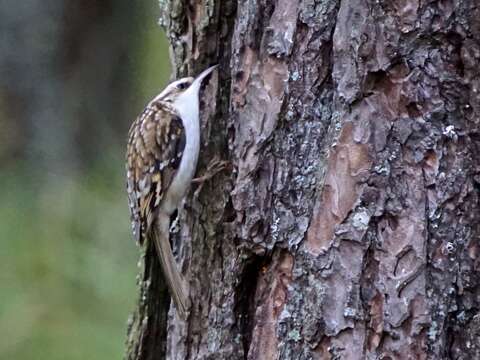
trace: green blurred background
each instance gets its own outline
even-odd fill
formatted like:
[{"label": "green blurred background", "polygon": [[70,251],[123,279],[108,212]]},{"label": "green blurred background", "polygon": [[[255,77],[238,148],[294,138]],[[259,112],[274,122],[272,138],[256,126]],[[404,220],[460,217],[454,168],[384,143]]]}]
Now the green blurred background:
[{"label": "green blurred background", "polygon": [[128,209],[124,187],[124,155],[128,126],[143,107],[167,82],[170,74],[167,42],[157,23],[159,13],[157,1],[93,0],[74,2],[59,0],[4,1],[0,9],[0,333],[0,359],[120,359],[123,353],[127,319],[135,304],[138,249],[131,238]]}]

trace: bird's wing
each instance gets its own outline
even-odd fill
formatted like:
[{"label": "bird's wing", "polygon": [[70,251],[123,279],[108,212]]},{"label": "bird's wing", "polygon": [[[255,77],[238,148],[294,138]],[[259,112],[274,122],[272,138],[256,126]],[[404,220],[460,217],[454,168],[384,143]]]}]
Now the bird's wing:
[{"label": "bird's wing", "polygon": [[156,215],[156,211],[180,164],[185,144],[185,130],[181,120],[172,109],[161,104],[154,104],[148,106],[132,125],[129,132],[127,150],[127,188],[133,233],[136,240],[142,243]]}]

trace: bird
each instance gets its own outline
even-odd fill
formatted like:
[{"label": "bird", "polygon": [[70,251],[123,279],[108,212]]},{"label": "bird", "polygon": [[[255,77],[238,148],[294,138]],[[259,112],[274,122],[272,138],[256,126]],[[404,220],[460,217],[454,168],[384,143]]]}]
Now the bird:
[{"label": "bird", "polygon": [[[176,264],[169,241],[170,218],[180,206],[194,178],[198,161],[200,145],[200,121],[199,96],[201,85],[207,76],[217,69],[217,64],[201,72],[196,78],[186,77],[174,81],[150,101],[142,112],[131,125],[128,135],[126,162],[127,191],[133,237],[141,246],[147,241],[153,241],[170,295],[180,318],[185,319],[190,303],[187,285]],[[207,167],[218,172],[223,168],[223,162]]]}]

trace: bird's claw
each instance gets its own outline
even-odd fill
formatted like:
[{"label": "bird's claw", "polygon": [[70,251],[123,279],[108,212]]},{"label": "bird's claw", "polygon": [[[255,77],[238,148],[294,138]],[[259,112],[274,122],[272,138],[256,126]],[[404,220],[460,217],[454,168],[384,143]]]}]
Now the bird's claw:
[{"label": "bird's claw", "polygon": [[226,169],[230,162],[221,160],[216,157],[210,161],[205,172],[202,176],[192,179],[192,183],[200,184],[194,193],[194,197],[197,198],[202,189],[205,182],[213,178],[217,174],[222,171]]},{"label": "bird's claw", "polygon": [[219,158],[215,158],[210,161],[210,162],[207,167],[205,174],[192,180],[193,183],[201,184],[211,179],[217,174],[222,171],[226,169],[229,162],[227,161],[217,159]]}]

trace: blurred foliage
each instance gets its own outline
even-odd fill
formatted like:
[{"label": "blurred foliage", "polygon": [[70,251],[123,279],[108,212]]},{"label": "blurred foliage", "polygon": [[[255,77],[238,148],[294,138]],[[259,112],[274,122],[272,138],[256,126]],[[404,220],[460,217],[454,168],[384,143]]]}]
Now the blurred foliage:
[{"label": "blurred foliage", "polygon": [[[93,147],[97,153],[96,158],[88,160],[69,158],[46,171],[26,153],[18,152],[14,145],[20,128],[16,125],[28,126],[29,120],[21,117],[23,113],[8,107],[13,91],[4,84],[0,84],[0,194],[0,324],[0,359],[50,359],[120,359],[123,355],[127,319],[137,299],[136,285],[138,250],[131,237],[128,210],[124,186],[124,147],[128,126],[147,101],[164,86],[169,76],[167,43],[157,23],[158,3],[153,1],[122,4],[120,22],[132,21],[127,34],[113,33],[116,37],[124,37],[129,53],[122,76],[128,83],[120,101],[124,106],[119,117],[117,109],[102,108],[102,112],[88,123],[90,133],[101,131],[105,141],[99,144],[96,136],[83,136],[74,142],[68,141],[69,146],[75,147],[74,156],[80,157]],[[68,93],[67,104],[81,102],[82,93]],[[70,130],[63,127],[51,135],[50,141],[55,142]],[[83,122],[70,121],[64,126],[76,126],[75,133]],[[77,87],[88,93],[88,82]],[[81,77],[75,77],[74,82],[88,81]],[[15,96],[21,98],[22,93],[15,89]],[[117,121],[104,126],[112,117]],[[22,144],[28,147],[28,136]],[[97,69],[89,68],[93,76]],[[111,59],[101,54],[108,63]],[[34,131],[26,128],[25,133]],[[111,30],[100,28],[102,32]]]}]

